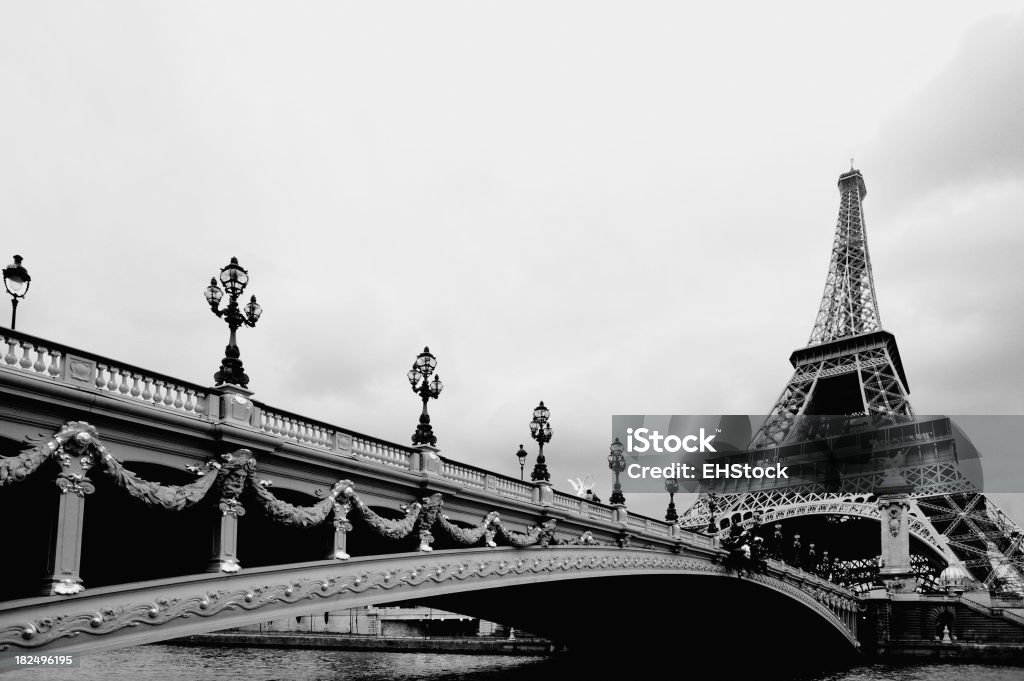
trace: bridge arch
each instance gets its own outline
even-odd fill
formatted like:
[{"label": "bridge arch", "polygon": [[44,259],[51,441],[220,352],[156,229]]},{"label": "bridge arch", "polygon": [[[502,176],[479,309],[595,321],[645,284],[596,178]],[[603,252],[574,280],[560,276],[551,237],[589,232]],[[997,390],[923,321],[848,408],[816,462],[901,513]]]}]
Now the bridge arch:
[{"label": "bridge arch", "polygon": [[[675,598],[688,617],[710,617],[709,611],[685,611],[689,599],[683,578],[720,586],[720,594],[737,593],[803,614],[807,631],[827,634],[828,641],[838,650],[853,651],[857,645],[855,634],[855,600],[847,589],[775,566],[768,574],[739,579],[708,557],[599,546],[560,546],[534,549],[503,548],[450,550],[260,568],[232,574],[209,574],[94,589],[72,596],[31,599],[0,604],[0,648],[33,650],[90,651],[151,642],[323,610],[400,601],[473,599],[511,609],[512,603],[531,604],[522,594],[537,593],[537,587],[565,594],[570,586],[593,603],[609,602],[608,579],[639,587],[653,578],[676,580]],[[501,590],[515,599],[483,599],[488,590]],[[571,606],[552,596],[546,602],[564,610]],[[626,591],[615,602],[628,603],[632,594]],[[615,630],[616,622],[608,622],[609,631]]]},{"label": "bridge arch", "polygon": [[[791,519],[809,516],[848,516],[881,522],[881,513],[871,496],[871,501],[857,501],[862,495],[856,499],[829,501],[820,501],[789,505],[779,508],[771,508],[761,511],[761,526],[770,525]],[[908,518],[908,527],[910,536],[918,540],[932,551],[936,557],[946,564],[956,561],[951,558],[942,539],[927,521],[922,520],[918,515],[912,513]]]}]

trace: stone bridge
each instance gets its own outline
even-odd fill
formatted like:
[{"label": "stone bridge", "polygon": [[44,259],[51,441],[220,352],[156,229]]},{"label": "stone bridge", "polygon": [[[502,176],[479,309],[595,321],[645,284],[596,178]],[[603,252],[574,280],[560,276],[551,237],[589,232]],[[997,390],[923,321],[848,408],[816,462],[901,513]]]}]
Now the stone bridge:
[{"label": "stone bridge", "polygon": [[[680,530],[680,526],[555,491],[548,483],[528,483],[445,458],[432,446],[407,447],[270,407],[235,386],[204,387],[13,331],[3,331],[0,364],[0,494],[7,558],[0,567],[0,651],[90,651],[162,640],[278,618],[370,604],[413,601],[506,623],[582,648],[633,639],[646,644],[718,646],[746,634],[744,649],[771,648],[800,634],[805,646],[821,645],[848,652],[857,648],[858,598],[848,589],[774,562],[766,572],[741,577],[726,570],[715,538]],[[785,632],[770,623],[786,621]]]}]

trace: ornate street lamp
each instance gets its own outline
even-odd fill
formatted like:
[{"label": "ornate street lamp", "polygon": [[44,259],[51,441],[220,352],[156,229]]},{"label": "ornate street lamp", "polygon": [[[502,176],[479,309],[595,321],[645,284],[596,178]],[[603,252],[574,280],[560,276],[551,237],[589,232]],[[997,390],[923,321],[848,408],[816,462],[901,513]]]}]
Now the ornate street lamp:
[{"label": "ornate street lamp", "polygon": [[541,401],[533,412],[533,418],[530,423],[531,436],[539,444],[539,451],[537,460],[531,475],[532,481],[550,481],[550,475],[547,468],[543,448],[544,444],[550,441],[552,436],[552,430],[549,422],[550,412]]},{"label": "ornate street lamp", "polygon": [[412,369],[406,374],[414,393],[418,394],[422,400],[422,410],[418,426],[412,437],[412,444],[436,446],[437,437],[433,434],[427,407],[429,398],[437,399],[442,392],[443,384],[438,375],[434,375],[433,381],[430,378],[436,367],[437,362],[435,356],[430,353],[429,348],[425,347],[423,352],[419,354],[414,362]]},{"label": "ornate street lamp", "polygon": [[[248,387],[249,378],[244,372],[239,349],[236,342],[236,330],[242,326],[254,327],[262,313],[262,308],[256,301],[256,297],[252,295],[249,303],[240,309],[237,301],[242,294],[248,282],[248,272],[239,265],[237,258],[232,257],[230,263],[220,270],[219,278],[224,290],[218,286],[217,278],[211,278],[210,284],[205,290],[204,295],[214,314],[224,319],[230,330],[229,342],[225,350],[225,356],[222,360],[220,368],[214,375],[215,384],[231,384],[244,388]],[[229,304],[223,310],[219,306],[225,291],[229,297]]]},{"label": "ornate street lamp", "polygon": [[19,255],[13,255],[14,262],[3,270],[3,277],[5,287],[12,299],[12,306],[11,329],[15,331],[16,323],[16,313],[18,304],[20,299],[25,297],[30,286],[31,278],[27,271],[22,265],[22,257]]},{"label": "ornate street lamp", "polygon": [[708,493],[706,498],[709,515],[709,521],[705,532],[710,535],[716,535],[718,532],[718,528],[716,522],[716,514],[718,507],[718,498],[716,493]]},{"label": "ornate street lamp", "polygon": [[670,500],[667,509],[665,517],[666,521],[675,522],[679,519],[674,502],[674,496],[679,490],[679,482],[673,477],[665,478],[665,488],[669,495]]},{"label": "ornate street lamp", "polygon": [[626,461],[623,453],[624,447],[617,436],[610,447],[610,452],[607,458],[609,467],[614,472],[614,480],[613,491],[610,497],[610,503],[613,505],[625,505],[625,500],[619,479],[620,474],[626,470]]},{"label": "ornate street lamp", "polygon": [[521,443],[519,449],[516,453],[519,463],[521,471],[521,480],[525,479],[524,478],[524,470],[525,464],[528,454]]}]

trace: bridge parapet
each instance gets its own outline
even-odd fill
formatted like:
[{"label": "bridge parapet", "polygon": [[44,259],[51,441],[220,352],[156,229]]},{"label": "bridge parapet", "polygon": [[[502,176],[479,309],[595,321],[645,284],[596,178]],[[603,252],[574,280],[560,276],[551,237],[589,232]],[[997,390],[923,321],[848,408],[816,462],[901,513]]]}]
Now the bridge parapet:
[{"label": "bridge parapet", "polygon": [[[555,519],[559,542],[587,541],[672,551],[682,546],[712,548],[714,539],[681,531],[676,524],[628,513],[625,508],[598,503],[438,455],[437,450],[394,443],[283,410],[251,398],[251,393],[225,386],[203,386],[16,331],[3,330],[0,339],[0,435],[21,442],[45,429],[54,434],[70,422],[96,423],[113,456],[130,465],[134,462],[178,469],[201,466],[223,454],[246,449],[260,462],[260,474],[274,480],[275,486],[312,496],[336,483],[339,470],[356,482],[367,503],[391,508],[441,492],[453,521],[472,524],[491,511],[499,511],[507,527],[523,530]],[[224,521],[223,536],[230,539],[234,520]],[[66,530],[81,532],[80,518]],[[220,560],[237,570],[237,561]]]}]

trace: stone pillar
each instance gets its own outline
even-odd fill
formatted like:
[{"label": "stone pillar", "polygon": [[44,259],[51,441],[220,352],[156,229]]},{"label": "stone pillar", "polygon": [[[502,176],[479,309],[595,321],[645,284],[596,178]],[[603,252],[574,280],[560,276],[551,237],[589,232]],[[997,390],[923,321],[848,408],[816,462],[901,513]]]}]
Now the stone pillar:
[{"label": "stone pillar", "polygon": [[328,559],[346,560],[350,557],[347,551],[347,532],[352,529],[352,526],[346,518],[351,507],[351,501],[346,501],[341,503],[335,502],[334,507],[334,515],[333,522],[335,530],[333,540],[333,547]]},{"label": "stone pillar", "polygon": [[54,482],[60,491],[57,510],[51,528],[45,575],[41,591],[42,595],[66,595],[78,593],[85,589],[80,575],[80,567],[85,501],[85,497],[96,489],[86,476],[87,471],[93,466],[97,455],[93,445],[95,429],[84,422],[78,422],[83,427],[68,432],[66,426],[49,445],[62,469]]},{"label": "stone pillar", "polygon": [[212,549],[208,572],[238,572],[241,568],[237,555],[238,535],[238,518],[245,515],[245,510],[238,498],[243,491],[247,481],[255,469],[256,462],[250,450],[240,449],[232,453],[222,455],[216,488],[220,495],[220,499],[216,509],[220,513],[212,533]]},{"label": "stone pillar", "polygon": [[553,485],[548,481],[540,480],[542,481],[535,481],[532,497],[533,503],[543,506],[553,506]]},{"label": "stone pillar", "polygon": [[238,526],[238,516],[245,512],[239,507],[233,510],[223,510],[213,531],[211,557],[207,572],[226,572],[231,573],[239,571],[241,567],[237,556]]},{"label": "stone pillar", "polygon": [[[625,504],[617,504],[613,506],[614,510],[613,521],[624,526],[628,523],[628,511]],[[673,526],[673,530],[675,530],[677,526]],[[675,537],[676,533],[671,536]]]},{"label": "stone pillar", "polygon": [[85,500],[84,496],[76,493],[62,492],[59,498],[57,512],[52,524],[50,534],[51,543],[48,552],[44,582],[40,593],[47,596],[73,594],[85,590],[80,575],[80,563]]},{"label": "stone pillar", "polygon": [[876,490],[877,502],[880,513],[881,558],[880,577],[888,589],[899,592],[913,593],[915,586],[915,581],[910,561],[909,538],[909,523],[910,495],[914,488],[900,476],[890,472]]},{"label": "stone pillar", "polygon": [[221,421],[259,428],[259,417],[256,407],[250,399],[254,392],[230,384],[211,387],[211,394],[216,392],[220,393],[217,403],[217,411],[216,418]]},{"label": "stone pillar", "polygon": [[441,472],[440,468],[441,462],[439,455],[440,450],[436,447],[424,444],[414,446],[410,463],[413,473],[418,472],[428,477],[436,476],[440,476]]}]

